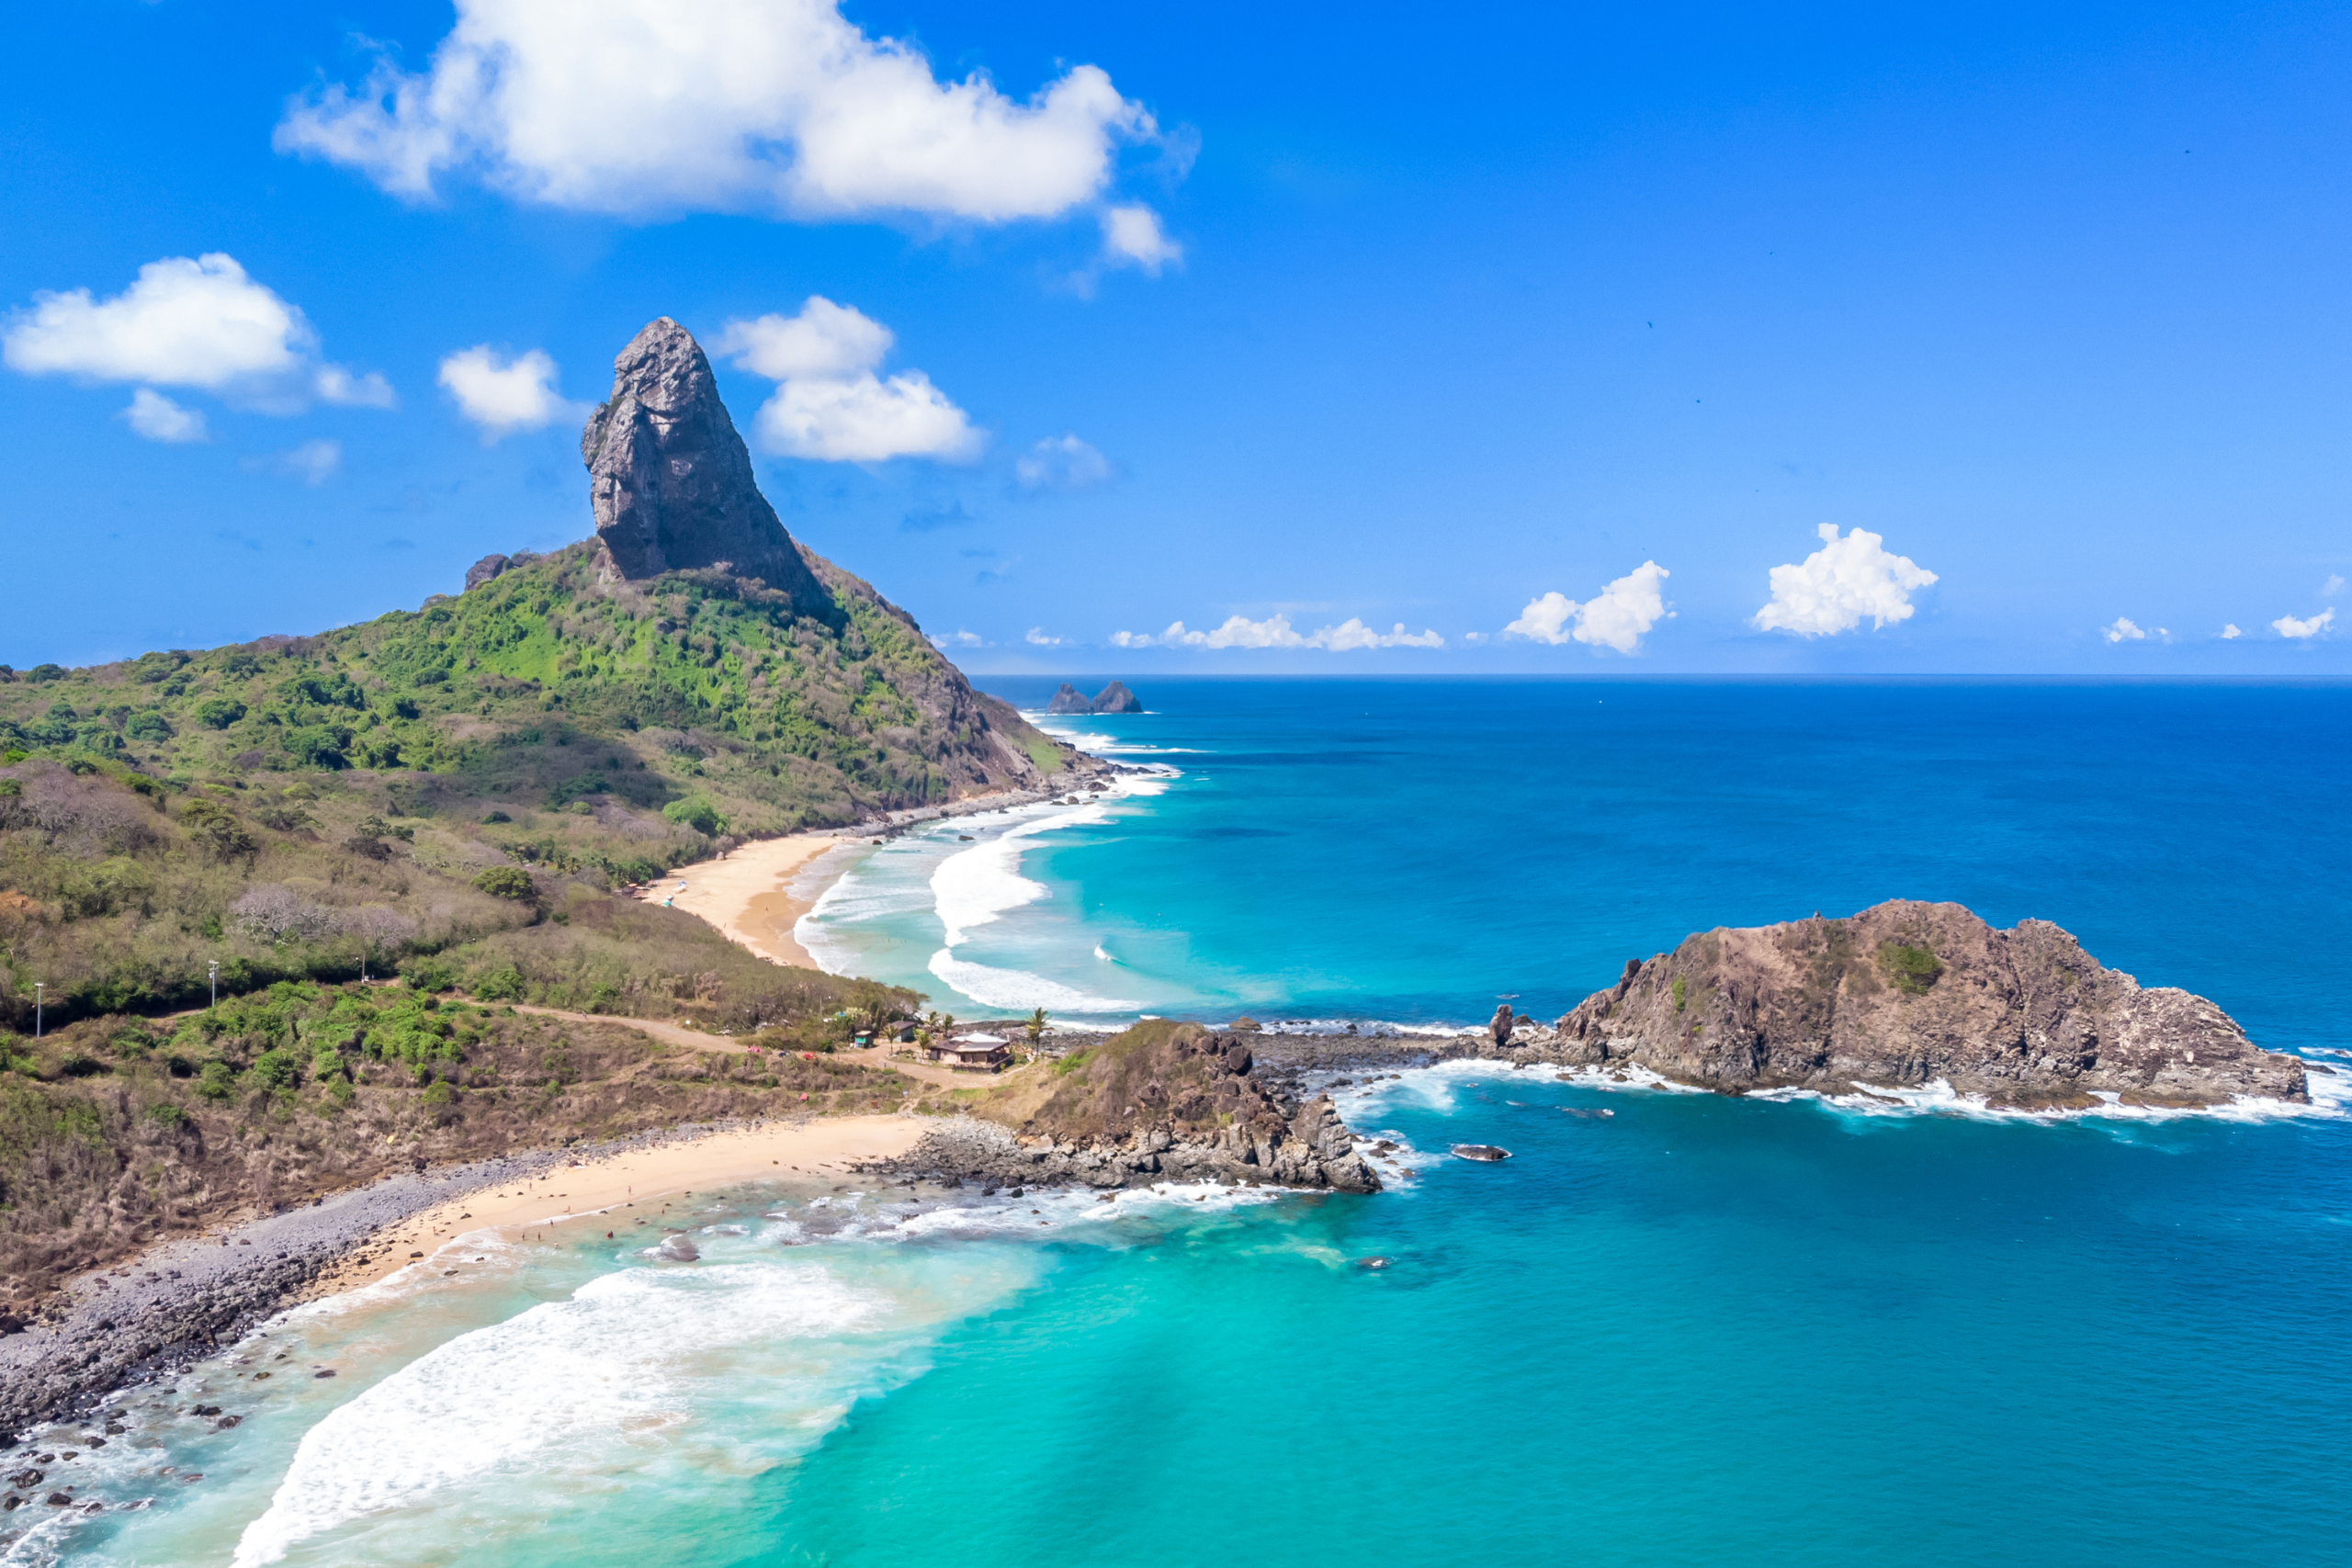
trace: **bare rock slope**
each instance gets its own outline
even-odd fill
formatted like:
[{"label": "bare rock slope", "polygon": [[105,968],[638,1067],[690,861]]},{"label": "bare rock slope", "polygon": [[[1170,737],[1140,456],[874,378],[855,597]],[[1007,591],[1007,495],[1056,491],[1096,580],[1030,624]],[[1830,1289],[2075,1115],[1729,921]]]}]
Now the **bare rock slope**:
[{"label": "bare rock slope", "polygon": [[1998,931],[1960,905],[1896,900],[1849,917],[1694,933],[1670,953],[1629,963],[1616,986],[1589,996],[1547,1032],[1521,1023],[1500,1050],[1574,1065],[1635,1065],[1676,1080],[1735,1092],[1792,1086],[1827,1091],[1949,1082],[1954,1089],[2013,1107],[2088,1105],[2102,1091],[2132,1103],[2198,1107],[2244,1096],[2303,1100],[2305,1070],[2295,1057],[2259,1051],[2215,1003],[2174,987],[2143,987],[2131,976],[2104,967],[2057,925],[2034,919]]}]

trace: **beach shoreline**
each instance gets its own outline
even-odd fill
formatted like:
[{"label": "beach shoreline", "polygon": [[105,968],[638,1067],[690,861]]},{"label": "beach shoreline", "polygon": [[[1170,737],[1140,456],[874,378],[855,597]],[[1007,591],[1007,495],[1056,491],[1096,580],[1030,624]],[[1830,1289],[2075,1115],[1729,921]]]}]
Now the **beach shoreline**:
[{"label": "beach shoreline", "polygon": [[622,1204],[766,1178],[804,1179],[848,1173],[854,1163],[891,1157],[913,1147],[932,1120],[894,1113],[730,1124],[687,1124],[594,1145],[525,1151],[443,1168],[391,1176],[301,1205],[156,1244],[130,1261],[69,1280],[64,1316],[0,1337],[0,1441],[11,1443],[28,1427],[88,1410],[118,1389],[153,1382],[226,1348],[292,1305],[364,1287],[432,1256],[456,1236],[486,1229],[571,1235]]}]

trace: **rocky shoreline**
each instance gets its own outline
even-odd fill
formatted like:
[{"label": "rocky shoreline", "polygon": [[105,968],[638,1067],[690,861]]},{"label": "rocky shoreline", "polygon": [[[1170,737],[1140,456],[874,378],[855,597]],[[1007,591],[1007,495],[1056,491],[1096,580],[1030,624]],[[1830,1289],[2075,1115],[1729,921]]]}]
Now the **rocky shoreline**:
[{"label": "rocky shoreline", "polygon": [[25,1427],[84,1414],[116,1389],[164,1378],[233,1342],[273,1315],[298,1303],[319,1276],[392,1227],[441,1202],[566,1165],[695,1138],[724,1129],[715,1123],[684,1126],[606,1144],[534,1151],[385,1179],[285,1211],[153,1247],[130,1263],[92,1271],[67,1283],[59,1311],[0,1337],[0,1449],[13,1446]]}]

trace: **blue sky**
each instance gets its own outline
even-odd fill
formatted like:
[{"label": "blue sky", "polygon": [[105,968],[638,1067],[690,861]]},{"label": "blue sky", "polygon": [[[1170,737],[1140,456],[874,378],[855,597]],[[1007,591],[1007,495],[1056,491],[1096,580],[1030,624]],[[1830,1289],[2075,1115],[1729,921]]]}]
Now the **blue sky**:
[{"label": "blue sky", "polygon": [[84,661],[347,623],[451,589],[477,556],[582,538],[591,528],[577,432],[622,343],[659,313],[701,336],[787,526],[905,604],[973,671],[1850,671],[2340,674],[2351,667],[2346,275],[2352,12],[2318,6],[1835,8],[935,6],[717,0],[687,15],[649,0],[297,6],[94,0],[18,17],[1,96],[1,413],[14,435],[0,662]]}]

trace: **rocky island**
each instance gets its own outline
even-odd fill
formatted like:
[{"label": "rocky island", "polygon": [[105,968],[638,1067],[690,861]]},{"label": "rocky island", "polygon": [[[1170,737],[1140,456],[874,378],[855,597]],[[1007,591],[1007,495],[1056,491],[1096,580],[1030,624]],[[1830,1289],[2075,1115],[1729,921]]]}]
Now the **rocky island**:
[{"label": "rocky island", "polygon": [[1114,680],[1092,699],[1087,698],[1070,683],[1063,682],[1048,703],[1046,710],[1049,714],[1066,716],[1094,714],[1132,714],[1145,711],[1139,698],[1122,682]]},{"label": "rocky island", "polygon": [[2143,987],[2132,976],[2105,967],[2059,926],[2032,919],[2002,931],[1958,904],[1892,900],[1850,917],[1693,933],[1669,953],[1629,961],[1615,985],[1593,993],[1550,1027],[1499,1011],[1490,1032],[1492,1055],[1577,1066],[1645,1068],[1673,1081],[1735,1093],[1789,1088],[1843,1093],[1943,1082],[2004,1109],[2091,1108],[2104,1093],[2133,1105],[2202,1107],[2243,1096],[2299,1102],[2306,1099],[2305,1066],[2294,1056],[2260,1051],[2215,1003],[2175,987]]}]

